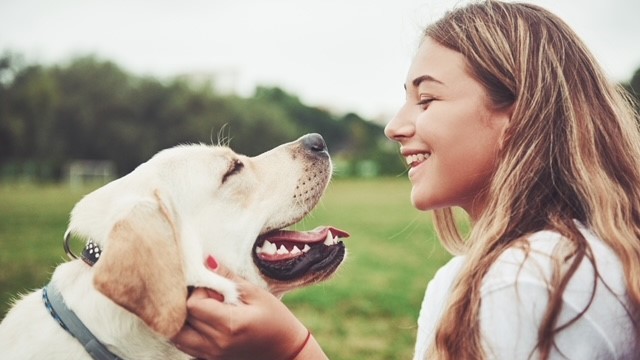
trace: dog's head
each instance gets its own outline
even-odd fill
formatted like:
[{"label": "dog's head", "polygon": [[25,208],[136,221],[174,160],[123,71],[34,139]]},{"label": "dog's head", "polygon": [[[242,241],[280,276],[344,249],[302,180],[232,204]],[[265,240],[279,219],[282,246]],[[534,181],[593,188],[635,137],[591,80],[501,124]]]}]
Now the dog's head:
[{"label": "dog's head", "polygon": [[[347,251],[339,238],[348,237],[343,231],[327,226],[303,232],[284,229],[299,221],[315,207],[327,186],[332,172],[331,161],[322,136],[312,133],[255,157],[239,155],[226,146],[185,145],[163,150],[129,174],[89,194],[75,206],[71,216],[70,230],[77,235],[91,239],[103,248],[102,257],[94,267],[96,288],[140,317],[155,330],[169,337],[180,327],[185,318],[187,287],[192,284],[184,262],[196,261],[202,267],[206,256],[211,255],[235,273],[278,295],[295,288],[324,280],[331,276],[344,260]],[[164,328],[166,322],[178,320],[171,328]]]}]

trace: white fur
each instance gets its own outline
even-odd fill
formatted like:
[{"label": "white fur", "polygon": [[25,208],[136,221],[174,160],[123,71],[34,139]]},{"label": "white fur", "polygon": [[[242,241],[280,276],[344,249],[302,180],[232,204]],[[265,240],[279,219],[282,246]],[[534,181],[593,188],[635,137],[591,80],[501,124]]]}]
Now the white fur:
[{"label": "white fur", "polygon": [[[207,269],[203,262],[210,255],[239,275],[265,288],[270,286],[260,274],[251,257],[254,241],[260,233],[288,225],[299,220],[313,208],[325,189],[331,175],[331,164],[328,157],[312,156],[299,139],[252,158],[238,155],[225,146],[185,145],[161,151],[131,173],[100,188],[84,197],[72,210],[69,230],[76,236],[93,240],[105,250],[103,256],[108,256],[110,237],[114,237],[114,225],[120,223],[137,226],[136,217],[140,208],[164,218],[160,220],[174,227],[175,238],[164,241],[177,241],[179,250],[167,256],[181,256],[186,285],[211,288],[223,294],[228,302],[238,301],[235,284]],[[90,267],[79,259],[58,265],[51,280],[60,291],[66,303],[103,344],[118,356],[127,359],[189,359],[187,355],[180,352],[164,337],[155,332],[137,316],[120,306],[94,287],[96,266]],[[80,344],[58,325],[44,307],[39,289],[19,300],[0,324],[0,358],[21,360],[30,359],[91,359]],[[244,168],[221,182],[235,160],[243,162]],[[145,261],[145,254],[131,254],[129,261]]]}]

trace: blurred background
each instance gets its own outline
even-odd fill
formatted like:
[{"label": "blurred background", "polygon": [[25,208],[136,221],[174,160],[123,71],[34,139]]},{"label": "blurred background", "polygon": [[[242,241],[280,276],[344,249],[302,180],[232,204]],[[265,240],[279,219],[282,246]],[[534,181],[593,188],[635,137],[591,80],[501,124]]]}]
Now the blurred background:
[{"label": "blurred background", "polygon": [[[425,25],[462,0],[409,0],[369,2],[363,0],[314,2],[295,0],[196,0],[174,1],[115,0],[107,2],[96,0],[2,0],[0,8],[0,181],[26,180],[57,181],[81,172],[122,176],[160,149],[184,142],[216,142],[219,133],[231,139],[231,145],[238,151],[251,156],[306,132],[319,132],[325,136],[338,166],[338,176],[361,176],[396,175],[403,170],[394,158],[397,148],[384,139],[381,129],[403,102],[405,73]],[[597,56],[612,80],[631,88],[640,65],[639,23],[640,2],[633,0],[591,1],[573,0],[533,0],[566,18]]]},{"label": "blurred background", "polygon": [[[289,0],[111,0],[1,0],[0,5],[0,317],[16,294],[44,285],[55,265],[63,260],[61,241],[72,205],[90,190],[131,171],[159,150],[182,143],[228,141],[234,150],[252,156],[311,131],[321,133],[326,139],[336,167],[335,179],[318,209],[299,227],[310,228],[323,223],[338,226],[353,234],[347,242],[351,256],[334,281],[285,296],[285,301],[312,330],[332,359],[395,359],[411,357],[417,314],[427,281],[449,257],[439,246],[428,217],[412,209],[408,200],[410,189],[397,148],[383,136],[382,128],[404,101],[403,81],[423,27],[452,6],[466,1],[442,0],[323,1]],[[640,91],[640,2],[633,0],[590,1],[576,0],[533,0],[564,18],[590,47],[611,78],[638,98]]]}]

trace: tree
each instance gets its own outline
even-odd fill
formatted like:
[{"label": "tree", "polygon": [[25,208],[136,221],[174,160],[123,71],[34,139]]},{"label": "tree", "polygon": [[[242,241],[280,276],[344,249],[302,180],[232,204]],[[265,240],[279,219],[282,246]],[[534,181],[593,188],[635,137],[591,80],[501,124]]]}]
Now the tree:
[{"label": "tree", "polygon": [[185,143],[228,143],[237,152],[253,156],[307,133],[316,132],[323,135],[333,156],[355,167],[361,162],[385,162],[376,166],[386,173],[400,173],[402,167],[400,161],[386,161],[397,156],[397,149],[389,146],[380,126],[366,120],[353,113],[339,116],[327,110],[306,105],[296,96],[276,87],[258,87],[251,98],[217,94],[211,83],[197,83],[181,77],[165,80],[129,74],[114,63],[91,56],[78,57],[62,65],[47,66],[21,64],[16,57],[4,56],[0,61],[0,169],[30,166],[36,169],[35,175],[46,178],[60,178],[66,162],[75,159],[115,161],[118,176],[126,174],[161,149]]}]

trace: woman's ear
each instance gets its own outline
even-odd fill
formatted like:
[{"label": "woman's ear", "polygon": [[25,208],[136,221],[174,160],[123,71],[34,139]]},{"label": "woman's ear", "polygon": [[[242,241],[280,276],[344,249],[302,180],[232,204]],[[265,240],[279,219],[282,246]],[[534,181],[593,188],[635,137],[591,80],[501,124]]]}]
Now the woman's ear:
[{"label": "woman's ear", "polygon": [[178,332],[186,320],[186,310],[187,288],[183,264],[183,258],[176,227],[171,214],[156,194],[157,203],[146,201],[135,205],[125,217],[113,226],[100,258],[94,267],[94,287],[116,303],[141,318],[151,329],[166,338],[170,338]]}]

